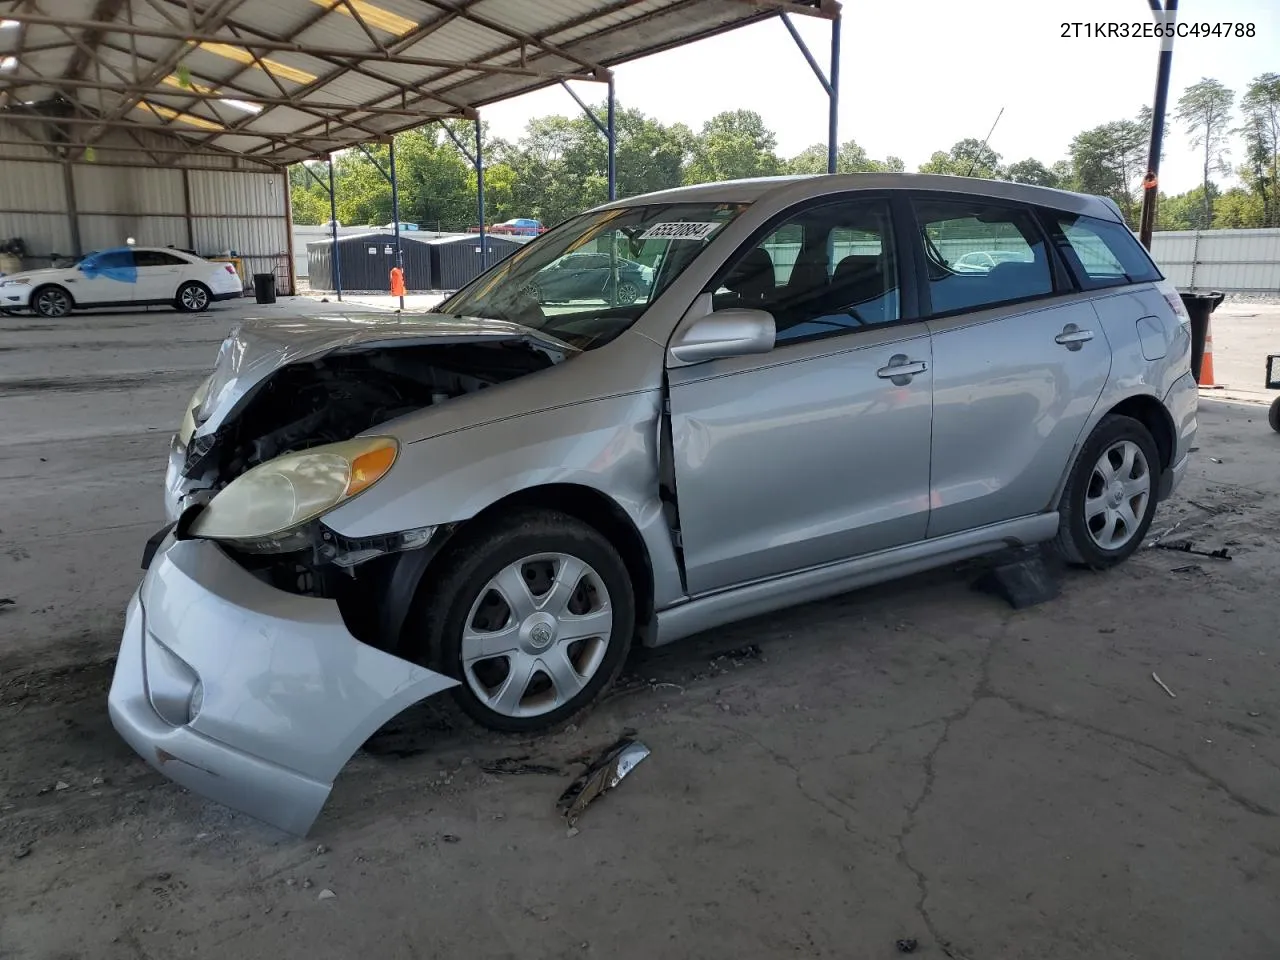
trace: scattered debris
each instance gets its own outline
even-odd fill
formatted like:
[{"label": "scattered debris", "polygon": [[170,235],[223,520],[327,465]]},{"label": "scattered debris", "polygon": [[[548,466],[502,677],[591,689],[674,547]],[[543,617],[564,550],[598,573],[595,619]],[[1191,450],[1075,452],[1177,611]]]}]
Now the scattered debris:
[{"label": "scattered debris", "polygon": [[308,889],[312,887],[312,882],[309,878],[305,878],[301,884],[304,889]]},{"label": "scattered debris", "polygon": [[528,755],[513,757],[503,757],[481,763],[480,768],[484,773],[522,775],[526,774],[541,775],[562,775],[563,771],[559,768],[550,765],[525,762],[529,759]]},{"label": "scattered debris", "polygon": [[1112,627],[1105,627],[1097,629],[1099,634],[1112,634],[1116,632],[1116,628]]},{"label": "scattered debris", "polygon": [[1151,676],[1154,681],[1167,693],[1170,698],[1176,698],[1176,694],[1163,682],[1155,672],[1152,672]]},{"label": "scattered debris", "polygon": [[713,667],[722,666],[726,661],[734,667],[739,667],[749,662],[763,660],[763,650],[759,645],[754,643],[718,654],[712,658],[711,663]]},{"label": "scattered debris", "polygon": [[317,846],[315,852],[316,854],[321,855],[326,854],[329,848],[323,843]]},{"label": "scattered debris", "polygon": [[70,786],[70,784],[62,780],[56,782],[54,789],[56,791],[62,791],[68,789]]},{"label": "scattered debris", "polygon": [[0,597],[0,609],[16,604],[16,601],[11,598],[5,597]]},{"label": "scattered debris", "polygon": [[567,788],[557,801],[557,807],[562,813],[571,828],[587,806],[603,793],[613,788],[651,753],[646,746],[628,736],[624,736],[609,747],[590,765],[586,771]]},{"label": "scattered debris", "polygon": [[1162,543],[1155,544],[1157,548],[1227,561],[1232,559],[1229,549],[1225,547],[1209,551],[1200,550],[1193,547],[1192,541],[1184,540],[1166,544]]},{"label": "scattered debris", "polygon": [[1178,567],[1171,568],[1170,573],[1203,573],[1203,568],[1198,564],[1190,564]]},{"label": "scattered debris", "polygon": [[578,836],[580,832],[579,828],[575,826],[570,826],[567,830],[566,835],[568,838],[572,838]]},{"label": "scattered debris", "polygon": [[1214,457],[1207,458],[1212,462],[1217,464],[1221,464],[1224,462],[1222,459]]},{"label": "scattered debris", "polygon": [[14,860],[20,860],[29,856],[32,851],[32,847],[29,845],[24,845],[16,850],[13,856]]},{"label": "scattered debris", "polygon": [[336,894],[330,889],[324,887],[319,893],[317,897],[318,900],[322,901],[336,898]]},{"label": "scattered debris", "polygon": [[914,953],[918,946],[918,941],[914,938],[906,938],[895,941],[895,947],[899,953]]},{"label": "scattered debris", "polygon": [[456,843],[460,842],[461,837],[451,834],[443,834],[441,838],[444,843]]},{"label": "scattered debris", "polygon": [[1261,716],[1261,713],[1257,711],[1247,711],[1248,716],[1253,718],[1257,718]]},{"label": "scattered debris", "polygon": [[1183,521],[1179,520],[1156,535],[1148,540],[1144,547],[1149,548],[1156,546],[1166,537],[1176,531]]},{"label": "scattered debris", "polygon": [[105,784],[105,778],[98,776],[93,777],[91,783],[96,786]]}]

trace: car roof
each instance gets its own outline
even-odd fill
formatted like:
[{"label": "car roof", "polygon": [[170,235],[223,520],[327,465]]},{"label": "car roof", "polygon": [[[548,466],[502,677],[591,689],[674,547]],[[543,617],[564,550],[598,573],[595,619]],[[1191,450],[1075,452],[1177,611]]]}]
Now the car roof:
[{"label": "car roof", "polygon": [[682,187],[651,193],[604,205],[598,209],[639,205],[694,202],[711,203],[754,203],[762,201],[787,203],[858,190],[904,190],[929,191],[1026,203],[1109,220],[1121,220],[1118,209],[1106,198],[1056,189],[998,180],[942,175],[899,173],[854,173],[770,177],[736,180]]}]

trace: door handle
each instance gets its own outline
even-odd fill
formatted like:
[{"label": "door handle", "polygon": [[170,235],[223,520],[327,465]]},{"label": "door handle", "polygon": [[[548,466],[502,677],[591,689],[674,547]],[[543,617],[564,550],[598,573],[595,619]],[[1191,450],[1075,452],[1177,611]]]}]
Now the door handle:
[{"label": "door handle", "polygon": [[911,361],[904,353],[892,356],[888,365],[877,370],[877,377],[890,380],[896,385],[900,386],[908,384],[914,376],[926,372],[928,368],[927,363],[922,361]]},{"label": "door handle", "polygon": [[1094,336],[1092,330],[1081,329],[1074,324],[1067,324],[1061,333],[1055,337],[1055,343],[1063,345],[1074,351],[1081,349],[1084,343],[1092,340]]}]

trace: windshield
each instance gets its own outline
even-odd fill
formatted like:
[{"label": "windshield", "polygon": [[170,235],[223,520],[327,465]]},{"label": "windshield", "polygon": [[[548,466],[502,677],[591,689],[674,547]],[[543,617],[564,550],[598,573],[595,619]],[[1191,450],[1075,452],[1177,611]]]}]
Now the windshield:
[{"label": "windshield", "polygon": [[601,346],[625,331],[713,239],[716,234],[746,208],[745,204],[682,203],[609,209],[584,214],[570,220],[522,248],[438,306],[435,311],[446,315],[499,319],[531,327],[584,350]]}]

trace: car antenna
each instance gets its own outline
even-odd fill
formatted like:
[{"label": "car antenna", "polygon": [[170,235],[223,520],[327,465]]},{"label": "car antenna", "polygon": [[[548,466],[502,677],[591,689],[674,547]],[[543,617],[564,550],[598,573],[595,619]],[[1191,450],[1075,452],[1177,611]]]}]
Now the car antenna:
[{"label": "car antenna", "polygon": [[970,166],[965,175],[966,177],[970,176],[983,149],[985,149],[993,132],[1001,117],[1005,108],[1002,106],[979,150],[972,160]]}]

